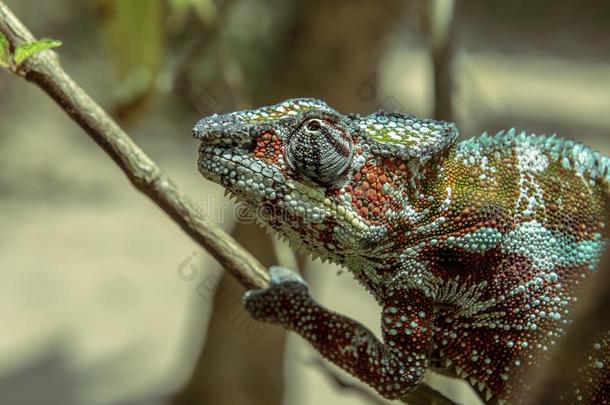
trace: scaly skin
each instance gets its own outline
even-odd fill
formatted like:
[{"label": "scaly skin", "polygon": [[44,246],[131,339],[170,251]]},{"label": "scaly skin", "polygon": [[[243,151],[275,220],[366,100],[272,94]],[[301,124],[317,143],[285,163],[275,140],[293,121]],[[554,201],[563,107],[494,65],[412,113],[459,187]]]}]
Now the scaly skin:
[{"label": "scaly skin", "polygon": [[[203,176],[224,186],[240,200],[246,202],[260,222],[287,238],[294,245],[346,267],[373,294],[382,307],[382,343],[361,324],[316,304],[302,279],[282,268],[271,268],[272,284],[268,289],[248,292],[243,300],[254,318],[282,325],[308,340],[321,354],[370,385],[387,398],[402,398],[421,381],[426,369],[448,370],[472,383],[486,401],[517,402],[529,388],[525,375],[542,362],[564,332],[571,319],[571,311],[588,276],[596,270],[598,257],[605,243],[604,214],[608,204],[609,159],[580,144],[554,137],[518,134],[512,130],[457,143],[457,130],[453,124],[381,112],[366,116],[340,114],[320,100],[295,98],[273,106],[201,119],[194,128],[194,136],[201,140],[199,168]],[[573,385],[565,389],[564,402],[610,403],[610,334],[602,334],[591,345],[586,365],[574,372]]]}]

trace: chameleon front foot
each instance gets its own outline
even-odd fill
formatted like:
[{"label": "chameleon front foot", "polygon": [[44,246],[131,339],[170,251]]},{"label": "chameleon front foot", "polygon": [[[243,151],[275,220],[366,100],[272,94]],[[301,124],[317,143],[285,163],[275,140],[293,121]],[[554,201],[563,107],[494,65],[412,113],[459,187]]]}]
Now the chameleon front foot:
[{"label": "chameleon front foot", "polygon": [[[383,336],[391,343],[387,345],[380,341],[363,325],[347,317],[329,310],[316,302],[310,295],[307,283],[297,274],[282,267],[274,267],[270,269],[271,281],[267,289],[248,291],[243,299],[246,308],[255,319],[280,325],[299,334],[311,344],[325,357],[376,389],[383,396],[390,399],[402,397],[413,389],[421,380],[427,366],[427,349],[432,331],[428,318],[421,308],[426,308],[425,303],[412,300],[413,307],[404,307],[390,300],[384,311]],[[401,292],[395,292],[395,297],[400,298]]]},{"label": "chameleon front foot", "polygon": [[305,302],[311,300],[309,293],[308,285],[302,277],[295,272],[280,266],[275,266],[270,268],[269,272],[270,276],[270,286],[264,289],[247,291],[242,298],[246,309],[254,319],[275,324],[280,324],[290,327],[291,321],[299,316],[296,309],[304,307]]}]

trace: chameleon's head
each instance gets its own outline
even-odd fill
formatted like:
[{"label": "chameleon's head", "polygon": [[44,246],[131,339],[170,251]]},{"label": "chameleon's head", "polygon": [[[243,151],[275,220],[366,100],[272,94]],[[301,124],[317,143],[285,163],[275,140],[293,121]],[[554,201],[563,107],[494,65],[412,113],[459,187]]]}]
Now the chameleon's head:
[{"label": "chameleon's head", "polygon": [[199,170],[208,179],[222,185],[241,201],[245,202],[260,221],[287,237],[291,242],[338,263],[344,263],[351,258],[375,258],[375,250],[384,251],[391,242],[392,224],[399,220],[406,202],[411,198],[425,171],[425,162],[439,154],[454,142],[457,132],[453,124],[390,113],[379,112],[365,117],[354,115],[344,116],[321,101],[313,99],[292,99],[272,106],[203,118],[193,128],[194,137],[201,140]]}]

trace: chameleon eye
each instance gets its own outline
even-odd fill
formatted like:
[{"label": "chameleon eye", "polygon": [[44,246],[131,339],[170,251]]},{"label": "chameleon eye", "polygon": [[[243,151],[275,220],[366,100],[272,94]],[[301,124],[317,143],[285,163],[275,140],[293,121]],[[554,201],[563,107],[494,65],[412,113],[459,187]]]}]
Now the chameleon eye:
[{"label": "chameleon eye", "polygon": [[322,126],[321,122],[317,119],[312,119],[308,121],[306,125],[307,130],[312,131],[316,131],[320,130]]},{"label": "chameleon eye", "polygon": [[351,164],[353,152],[353,146],[345,129],[338,124],[315,118],[311,118],[304,121],[287,136],[285,152],[286,161],[294,172],[298,175],[306,178],[318,184],[325,186],[335,183],[345,176]]}]

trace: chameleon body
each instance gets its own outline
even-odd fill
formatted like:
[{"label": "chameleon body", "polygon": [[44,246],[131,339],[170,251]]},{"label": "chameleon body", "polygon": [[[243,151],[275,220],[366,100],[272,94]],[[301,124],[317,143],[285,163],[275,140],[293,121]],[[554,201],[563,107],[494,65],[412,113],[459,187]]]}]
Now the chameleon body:
[{"label": "chameleon body", "polygon": [[[578,143],[553,136],[531,135],[511,130],[458,142],[455,124],[382,111],[366,116],[341,114],[320,100],[303,98],[257,109],[203,118],[194,126],[194,136],[201,141],[199,171],[208,179],[224,186],[240,201],[244,201],[261,223],[285,237],[292,244],[347,268],[372,293],[381,306],[382,342],[360,323],[322,307],[309,294],[306,283],[295,274],[281,268],[271,268],[272,285],[264,290],[249,291],[244,297],[245,306],[256,319],[283,325],[309,341],[321,354],[377,390],[384,398],[402,398],[417,386],[428,368],[449,371],[471,383],[487,402],[517,402],[528,389],[527,371],[539,366],[564,333],[584,282],[597,269],[597,260],[605,244],[604,213],[608,205],[609,159]],[[590,345],[586,364],[574,373],[573,386],[566,387],[565,402],[602,403],[610,402],[610,334],[601,334]]]}]

